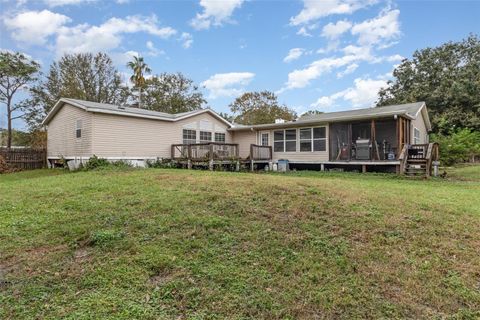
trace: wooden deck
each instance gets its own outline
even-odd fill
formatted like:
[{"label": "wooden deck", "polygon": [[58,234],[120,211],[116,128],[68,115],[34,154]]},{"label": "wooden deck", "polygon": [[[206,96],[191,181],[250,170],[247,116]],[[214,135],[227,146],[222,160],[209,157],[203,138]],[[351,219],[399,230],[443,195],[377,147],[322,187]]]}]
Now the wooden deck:
[{"label": "wooden deck", "polygon": [[186,166],[189,170],[194,166],[200,166],[207,167],[211,170],[213,170],[215,166],[234,165],[236,171],[240,171],[240,165],[245,164],[250,166],[252,171],[257,163],[271,163],[272,159],[272,150],[271,146],[263,146],[252,144],[250,147],[250,155],[246,158],[242,159],[239,155],[239,148],[238,144],[226,143],[210,142],[208,143],[182,144],[175,144],[171,146],[171,159],[180,164]]},{"label": "wooden deck", "polygon": [[[250,153],[248,157],[242,159],[239,155],[239,144],[225,143],[210,142],[208,143],[184,144],[175,144],[171,146],[171,159],[189,169],[195,166],[206,167],[212,171],[216,166],[235,166],[235,170],[239,171],[241,165],[248,166],[253,172],[258,164],[262,164],[272,168],[273,155],[271,146],[264,146],[253,144],[250,145]],[[325,170],[325,165],[352,166],[362,166],[362,172],[367,172],[367,166],[391,166],[396,167],[397,173],[412,176],[424,176],[429,177],[432,173],[435,161],[438,161],[438,144],[434,143],[427,144],[404,145],[398,159],[388,160],[341,160],[310,162],[291,162],[291,164],[316,164],[320,165],[321,170]]]}]

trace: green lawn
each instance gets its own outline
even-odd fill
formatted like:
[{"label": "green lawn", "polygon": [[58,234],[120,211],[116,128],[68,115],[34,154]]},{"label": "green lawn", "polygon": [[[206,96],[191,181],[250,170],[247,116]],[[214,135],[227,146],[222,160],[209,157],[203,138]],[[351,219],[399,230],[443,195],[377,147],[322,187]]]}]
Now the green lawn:
[{"label": "green lawn", "polygon": [[[157,169],[66,173],[52,170],[24,172],[0,176],[0,319],[56,318],[79,319],[228,319],[405,318],[457,318],[474,319],[480,316],[480,180],[465,181],[450,179],[410,180],[390,175],[306,172],[286,174],[256,174]],[[471,169],[478,178],[480,170],[478,166]]]}]

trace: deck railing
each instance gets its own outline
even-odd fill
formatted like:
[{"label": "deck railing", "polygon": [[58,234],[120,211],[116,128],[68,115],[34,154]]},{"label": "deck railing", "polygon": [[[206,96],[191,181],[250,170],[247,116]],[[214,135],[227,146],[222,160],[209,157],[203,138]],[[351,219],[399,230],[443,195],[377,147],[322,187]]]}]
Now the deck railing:
[{"label": "deck railing", "polygon": [[267,161],[271,161],[272,157],[272,147],[270,146],[265,146],[253,144],[251,144],[250,147],[250,158],[251,160],[260,161],[264,160]]},{"label": "deck railing", "polygon": [[238,144],[212,142],[210,143],[180,144],[173,144],[171,147],[171,158],[177,160],[190,160],[197,161],[220,160],[233,160],[239,158],[239,153]]},{"label": "deck railing", "polygon": [[408,146],[408,159],[425,159],[427,155],[428,147],[429,149],[429,144],[414,144]]}]

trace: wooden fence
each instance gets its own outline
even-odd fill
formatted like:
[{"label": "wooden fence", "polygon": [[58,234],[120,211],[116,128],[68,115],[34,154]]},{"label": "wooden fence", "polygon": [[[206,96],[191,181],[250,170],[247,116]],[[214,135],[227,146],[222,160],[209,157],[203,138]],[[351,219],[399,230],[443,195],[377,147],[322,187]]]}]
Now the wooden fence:
[{"label": "wooden fence", "polygon": [[0,148],[0,156],[4,158],[8,165],[15,168],[24,169],[38,169],[47,167],[46,156],[46,149],[34,149],[28,148],[16,149]]}]

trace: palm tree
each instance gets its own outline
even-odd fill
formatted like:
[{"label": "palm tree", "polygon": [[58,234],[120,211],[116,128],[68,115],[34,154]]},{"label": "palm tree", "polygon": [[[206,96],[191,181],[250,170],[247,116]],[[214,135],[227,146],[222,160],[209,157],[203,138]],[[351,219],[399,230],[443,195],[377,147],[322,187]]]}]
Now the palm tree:
[{"label": "palm tree", "polygon": [[132,76],[130,77],[130,81],[138,88],[139,92],[139,108],[142,108],[142,90],[145,85],[144,73],[147,74],[151,72],[151,70],[148,66],[144,61],[143,57],[133,56],[133,60],[127,63],[127,67],[129,67],[133,72]]}]

